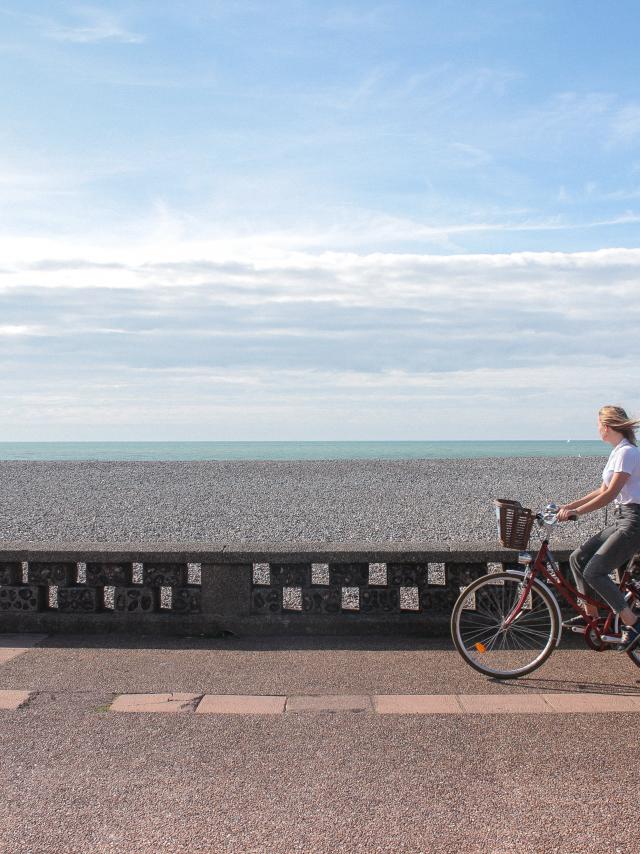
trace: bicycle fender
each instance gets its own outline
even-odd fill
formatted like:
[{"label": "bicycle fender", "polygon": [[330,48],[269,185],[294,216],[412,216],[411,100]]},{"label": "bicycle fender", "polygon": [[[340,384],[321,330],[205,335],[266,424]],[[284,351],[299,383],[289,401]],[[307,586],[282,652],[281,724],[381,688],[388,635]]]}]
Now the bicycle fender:
[{"label": "bicycle fender", "polygon": [[[532,587],[543,587],[546,591],[550,593],[554,608],[557,616],[559,628],[558,637],[556,643],[556,648],[560,645],[562,634],[562,617],[560,607],[557,598],[552,590],[551,590],[545,585],[537,579],[534,579]],[[525,574],[524,571],[508,569],[504,571],[509,575],[517,576],[523,579]]]}]

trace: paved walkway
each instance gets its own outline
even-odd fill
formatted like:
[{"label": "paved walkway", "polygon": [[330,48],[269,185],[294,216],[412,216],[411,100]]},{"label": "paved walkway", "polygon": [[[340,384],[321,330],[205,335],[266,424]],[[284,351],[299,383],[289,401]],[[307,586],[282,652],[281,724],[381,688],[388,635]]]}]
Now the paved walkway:
[{"label": "paved walkway", "polygon": [[[0,643],[0,853],[15,854],[134,852],[285,854],[292,852],[393,852],[447,854],[535,854],[634,850],[627,792],[636,790],[640,751],[636,734],[640,704],[640,673],[626,656],[612,652],[596,654],[574,644],[559,649],[544,666],[529,677],[505,683],[490,681],[466,667],[448,643],[407,639],[290,638],[285,640],[92,638],[4,636]],[[579,756],[599,757],[584,767]]]},{"label": "paved walkway", "polygon": [[[587,713],[640,712],[640,696],[601,692],[530,694],[525,695],[465,694],[353,695],[344,694],[275,696],[271,695],[170,693],[146,693],[117,695],[108,706],[108,711],[131,713],[180,713],[253,715],[315,712],[319,713],[435,714],[568,714]],[[38,692],[0,689],[0,710],[14,710],[24,707]]]}]

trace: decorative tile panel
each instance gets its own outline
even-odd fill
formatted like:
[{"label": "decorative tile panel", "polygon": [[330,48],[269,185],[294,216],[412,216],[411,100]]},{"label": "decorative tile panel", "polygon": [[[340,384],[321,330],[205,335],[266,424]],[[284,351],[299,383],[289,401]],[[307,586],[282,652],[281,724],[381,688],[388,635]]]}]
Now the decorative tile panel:
[{"label": "decorative tile panel", "polygon": [[77,568],[77,562],[35,562],[29,561],[28,566],[28,574],[29,584],[35,584],[65,586],[75,583]]},{"label": "decorative tile panel", "polygon": [[91,613],[101,610],[102,604],[101,588],[80,586],[78,587],[59,587],[57,593],[57,608],[59,612],[68,613]]},{"label": "decorative tile panel", "polygon": [[371,588],[361,591],[360,602],[360,611],[368,613],[371,612],[398,612],[400,601],[399,591],[395,588],[387,589]]},{"label": "decorative tile panel", "polygon": [[263,612],[280,613],[282,610],[282,588],[262,587],[255,587],[252,593],[252,612]]},{"label": "decorative tile panel", "polygon": [[0,611],[40,611],[44,609],[46,605],[46,588],[42,586],[30,585],[21,585],[19,586],[0,586]]},{"label": "decorative tile panel", "polygon": [[197,586],[185,587],[173,589],[172,609],[173,613],[182,614],[201,613],[201,589]]},{"label": "decorative tile panel", "polygon": [[121,563],[91,562],[87,562],[85,566],[85,583],[89,586],[128,586],[132,584],[132,563]]},{"label": "decorative tile panel", "polygon": [[[403,562],[328,562],[326,563],[270,564],[253,564],[252,613],[341,613],[378,612],[401,613],[422,611],[428,598],[428,565]],[[263,584],[267,579],[267,568],[269,584]]]},{"label": "decorative tile panel", "polygon": [[130,588],[116,587],[114,598],[114,611],[133,613],[149,613],[159,610],[159,588],[154,588],[134,587]]},{"label": "decorative tile panel", "polygon": [[18,585],[22,580],[22,569],[21,564],[18,560],[14,562],[0,562],[0,585]]},{"label": "decorative tile panel", "polygon": [[271,579],[272,586],[293,586],[308,587],[311,581],[310,572],[310,564],[306,563],[298,563],[284,564],[270,563]]},{"label": "decorative tile panel", "polygon": [[187,576],[188,572],[186,563],[154,563],[150,562],[143,565],[143,585],[146,587],[173,587],[184,586],[187,582]]}]

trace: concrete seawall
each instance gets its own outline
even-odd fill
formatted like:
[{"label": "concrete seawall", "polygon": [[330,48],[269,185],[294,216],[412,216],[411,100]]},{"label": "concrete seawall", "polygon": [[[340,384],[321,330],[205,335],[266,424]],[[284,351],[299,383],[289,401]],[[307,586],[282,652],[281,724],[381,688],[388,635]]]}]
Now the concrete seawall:
[{"label": "concrete seawall", "polygon": [[[189,544],[114,544],[82,543],[4,543],[0,548],[0,632],[125,632],[174,635],[219,635],[227,633],[239,636],[327,634],[335,635],[382,634],[447,635],[451,608],[465,586],[481,575],[517,565],[517,551],[469,543],[419,544],[414,543],[284,544],[249,543]],[[562,570],[567,572],[568,547],[553,550]]]}]

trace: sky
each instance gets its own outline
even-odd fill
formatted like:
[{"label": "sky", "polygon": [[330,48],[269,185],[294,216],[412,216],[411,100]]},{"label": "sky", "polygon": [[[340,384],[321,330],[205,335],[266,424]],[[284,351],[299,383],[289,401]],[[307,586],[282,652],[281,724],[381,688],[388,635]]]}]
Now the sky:
[{"label": "sky", "polygon": [[396,2],[140,0],[91,4],[0,0],[0,440],[150,440],[597,439],[596,409],[613,402],[640,416],[640,51],[640,8],[636,0],[535,0],[400,0]]}]

